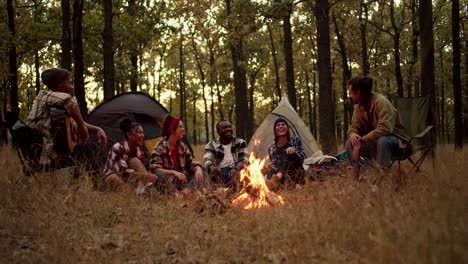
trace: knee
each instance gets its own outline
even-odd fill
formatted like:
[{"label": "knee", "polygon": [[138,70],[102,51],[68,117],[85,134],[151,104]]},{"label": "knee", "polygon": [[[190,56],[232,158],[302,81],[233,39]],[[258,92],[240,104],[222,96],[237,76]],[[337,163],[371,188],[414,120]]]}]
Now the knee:
[{"label": "knee", "polygon": [[385,149],[390,147],[392,143],[392,142],[390,138],[391,137],[383,136],[379,138],[378,137],[377,144],[377,148],[380,149]]},{"label": "knee", "polygon": [[143,166],[144,168],[143,164],[140,159],[136,158],[130,158],[127,163],[128,163],[129,167],[134,169],[141,168]]}]

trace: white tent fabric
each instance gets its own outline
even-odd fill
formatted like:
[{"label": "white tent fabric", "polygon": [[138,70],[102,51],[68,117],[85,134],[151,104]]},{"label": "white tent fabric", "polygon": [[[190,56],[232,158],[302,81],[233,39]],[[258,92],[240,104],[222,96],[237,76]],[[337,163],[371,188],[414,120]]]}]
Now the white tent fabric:
[{"label": "white tent fabric", "polygon": [[310,157],[320,149],[317,142],[311,133],[310,130],[288,101],[286,97],[283,97],[281,101],[275,109],[268,115],[257,129],[249,142],[248,149],[249,153],[254,153],[257,158],[268,158],[268,149],[274,142],[274,135],[273,126],[276,119],[282,117],[287,120],[290,130],[290,135],[294,137],[300,137],[304,147],[306,157]]}]

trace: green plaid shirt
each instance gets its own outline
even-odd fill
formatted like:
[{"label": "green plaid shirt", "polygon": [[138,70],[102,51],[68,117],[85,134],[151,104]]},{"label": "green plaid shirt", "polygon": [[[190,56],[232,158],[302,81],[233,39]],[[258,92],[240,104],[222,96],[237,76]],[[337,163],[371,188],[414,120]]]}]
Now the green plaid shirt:
[{"label": "green plaid shirt", "polygon": [[55,92],[48,90],[41,90],[34,100],[33,105],[28,117],[26,124],[30,127],[40,132],[43,138],[43,148],[40,160],[40,165],[51,165],[50,155],[54,153],[54,141],[52,133],[50,110],[50,107],[59,107],[63,108],[68,112],[77,105],[75,101],[70,94],[59,92]]}]

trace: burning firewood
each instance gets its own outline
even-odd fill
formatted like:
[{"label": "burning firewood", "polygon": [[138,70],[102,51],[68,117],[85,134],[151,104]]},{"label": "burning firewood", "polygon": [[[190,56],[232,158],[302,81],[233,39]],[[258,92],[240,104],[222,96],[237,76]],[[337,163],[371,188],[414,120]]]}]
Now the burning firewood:
[{"label": "burning firewood", "polygon": [[284,204],[283,198],[270,190],[265,181],[265,177],[262,172],[265,161],[265,159],[261,160],[254,157],[253,153],[251,153],[249,159],[249,165],[245,167],[240,173],[240,180],[243,184],[243,187],[240,192],[232,202],[232,206],[241,207],[245,209],[268,207],[277,206]]}]

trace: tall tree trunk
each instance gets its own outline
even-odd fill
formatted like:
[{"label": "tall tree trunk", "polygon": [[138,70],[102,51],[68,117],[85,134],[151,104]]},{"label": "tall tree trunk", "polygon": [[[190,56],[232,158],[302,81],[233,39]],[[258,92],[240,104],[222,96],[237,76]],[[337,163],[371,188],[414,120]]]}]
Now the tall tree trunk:
[{"label": "tall tree trunk", "polygon": [[348,96],[347,89],[348,91],[347,83],[351,78],[351,71],[348,64],[347,50],[343,34],[339,29],[337,21],[335,15],[332,16],[335,28],[335,31],[340,49],[341,60],[342,66],[342,88],[343,110],[343,128],[344,134],[346,136],[349,124],[348,111]]},{"label": "tall tree trunk", "polygon": [[[37,95],[40,91],[41,86],[40,79],[40,69],[39,52],[37,48],[34,52],[34,63],[35,69],[34,67],[35,85],[35,94]],[[35,0],[33,1],[34,5],[34,20],[37,24],[39,22],[38,15],[38,8],[41,2],[37,2],[37,0]],[[30,101],[28,97],[28,105]]]},{"label": "tall tree trunk", "polygon": [[[215,137],[215,109],[214,105],[215,97],[215,92],[214,87],[217,82],[216,80],[215,82],[215,63],[214,50],[211,43],[213,43],[208,38],[207,42],[209,43],[210,51],[210,90],[211,98],[212,102],[210,106],[211,118],[211,138],[214,139]],[[221,106],[219,110],[220,112],[220,120],[224,119],[223,113],[221,108]],[[208,135],[207,136],[207,140],[209,140]],[[219,97],[218,100],[220,100]]]},{"label": "tall tree trunk", "polygon": [[35,94],[37,95],[40,91],[41,87],[40,78],[40,72],[39,67],[40,69],[39,53],[37,49],[35,52],[34,60],[35,62]]},{"label": "tall tree trunk", "polygon": [[453,85],[454,106],[455,146],[455,150],[462,150],[463,146],[463,132],[462,101],[461,76],[461,58],[460,35],[460,13],[459,0],[452,0],[452,36],[453,58],[452,79]]},{"label": "tall tree trunk", "polygon": [[[445,115],[445,78],[441,78],[440,81],[440,91],[441,89],[440,98],[440,104],[439,117],[440,122],[439,124],[440,130],[439,137],[444,143],[445,135],[445,130],[446,126]],[[444,72],[444,63],[443,58],[444,48],[440,49],[440,69],[443,77],[445,75]]]},{"label": "tall tree trunk", "polygon": [[[419,13],[419,22],[421,37],[421,71],[421,79],[422,95],[431,97],[431,112],[434,113],[435,109],[435,100],[434,93],[435,89],[434,84],[434,39],[433,35],[432,14],[432,0],[420,0]],[[431,122],[433,123],[437,118],[433,115]]]},{"label": "tall tree trunk", "polygon": [[[419,96],[419,78],[415,76],[415,68],[417,63],[418,57],[418,41],[419,33],[417,21],[417,0],[411,0],[411,13],[412,17],[411,21],[412,29],[412,49],[411,66],[409,74],[409,81],[413,83],[414,94],[415,96]],[[408,97],[412,97],[412,92],[411,85],[409,85],[408,90]]]},{"label": "tall tree trunk", "polygon": [[361,63],[362,75],[364,76],[368,76],[370,72],[369,60],[368,59],[367,38],[366,32],[367,28],[368,12],[368,7],[364,0],[361,0],[360,3],[359,21],[360,25],[360,29],[361,51]]},{"label": "tall tree trunk", "polygon": [[203,103],[204,101],[204,113],[205,133],[206,137],[205,140],[207,144],[209,140],[209,136],[208,115],[208,107],[207,100],[205,92],[206,81],[205,80],[205,73],[203,69],[202,62],[199,53],[198,49],[195,42],[195,38],[193,35],[192,41],[192,45],[194,53],[196,59],[197,67],[200,75]]},{"label": "tall tree trunk", "polygon": [[283,23],[284,45],[284,50],[286,74],[286,81],[288,94],[288,98],[290,102],[292,107],[297,111],[296,89],[295,86],[294,69],[293,50],[292,41],[292,37],[291,24],[290,20],[292,12],[292,4],[288,4],[288,11],[287,15],[283,17]]},{"label": "tall tree trunk", "polygon": [[84,76],[83,44],[82,33],[82,21],[84,0],[74,0],[73,25],[73,43],[74,71],[74,88],[75,94],[79,107],[82,117],[86,116],[88,111],[85,97]]},{"label": "tall tree trunk", "polygon": [[253,135],[254,134],[255,120],[254,118],[255,116],[254,94],[255,88],[256,79],[258,75],[263,67],[264,66],[259,66],[259,68],[251,73],[250,77],[249,102],[247,120],[246,136],[245,140],[248,142]]},{"label": "tall tree trunk", "polygon": [[197,94],[196,89],[194,89],[193,94],[193,115],[192,124],[193,130],[192,128],[193,134],[193,144],[196,145],[198,144],[197,124],[197,113],[196,108]]},{"label": "tall tree trunk", "polygon": [[114,68],[114,60],[113,37],[113,27],[112,23],[113,17],[112,4],[112,0],[104,0],[104,18],[105,22],[103,34],[103,49],[104,71],[104,84],[103,82],[104,90],[104,99],[108,99],[115,95]]},{"label": "tall tree trunk", "polygon": [[307,70],[305,66],[303,69],[305,77],[305,82],[307,97],[307,104],[309,115],[308,113],[309,121],[309,131],[310,129],[311,133],[314,133],[312,128],[313,124],[313,118],[312,111],[313,113],[312,104],[311,91],[310,82],[310,78]]},{"label": "tall tree trunk", "polygon": [[180,111],[180,115],[183,119],[186,127],[187,127],[186,112],[186,107],[185,84],[186,86],[185,79],[185,68],[184,59],[185,61],[184,54],[183,37],[182,30],[180,30],[179,45],[179,89]]},{"label": "tall tree trunk", "polygon": [[70,20],[71,22],[70,5],[70,0],[61,0],[62,18],[62,35],[61,44],[62,48],[61,55],[61,67],[71,71],[72,59],[71,51],[72,49],[72,38]]},{"label": "tall tree trunk", "polygon": [[[138,58],[137,45],[133,45],[135,46],[130,47],[130,55],[131,69],[130,86],[130,90],[133,91],[137,91],[138,85]],[[135,16],[135,9],[136,1],[134,0],[129,0],[128,3],[128,12],[133,21],[136,19]]]},{"label": "tall tree trunk", "polygon": [[315,11],[318,41],[318,58],[319,80],[319,95],[320,97],[319,102],[320,124],[320,141],[322,144],[324,153],[336,153],[337,148],[336,144],[335,129],[335,114],[333,100],[333,92],[331,70],[330,47],[329,16],[329,5],[328,0],[317,0],[316,2]]},{"label": "tall tree trunk", "polygon": [[17,59],[15,39],[16,39],[15,16],[15,11],[13,3],[13,0],[7,0],[8,24],[9,31],[14,40],[9,45],[9,75],[10,97],[10,103],[11,111],[17,119],[19,117],[18,94],[18,88]]},{"label": "tall tree trunk", "polygon": [[317,132],[317,81],[316,74],[318,70],[317,71],[317,66],[315,62],[313,65],[314,70],[313,71],[312,91],[313,99],[313,124],[311,124],[311,128],[312,132],[316,138],[316,140],[319,140],[319,136]]},{"label": "tall tree trunk", "polygon": [[271,46],[272,52],[271,51],[272,56],[275,74],[275,82],[276,94],[278,98],[278,102],[280,101],[282,97],[281,90],[280,82],[279,67],[276,50],[274,41],[273,34],[271,27],[271,23],[267,23],[267,29],[268,29]]},{"label": "tall tree trunk", "polygon": [[[465,97],[464,101],[468,103],[468,35],[466,31],[463,31],[465,43],[464,61],[465,67],[465,80],[464,93]],[[464,109],[464,137],[465,142],[468,142],[468,105],[465,104]],[[463,26],[464,29],[463,19],[461,22]]]},{"label": "tall tree trunk", "polygon": [[[247,133],[246,128],[247,124],[245,118],[248,114],[247,95],[247,85],[246,70],[245,68],[246,62],[244,58],[243,43],[243,36],[240,36],[238,32],[233,31],[233,29],[228,19],[228,29],[231,34],[233,33],[236,34],[235,39],[231,39],[229,45],[232,59],[234,75],[235,103],[236,131],[236,135],[241,138],[246,138]],[[231,15],[231,0],[226,0],[227,12],[228,17]]]},{"label": "tall tree trunk", "polygon": [[397,92],[398,96],[403,97],[403,79],[401,69],[400,60],[401,62],[400,55],[400,38],[402,27],[401,25],[397,25],[396,21],[395,20],[394,0],[390,0],[390,13],[391,23],[393,28],[394,34],[392,35],[394,43],[394,50],[393,48],[394,53],[395,69],[395,73],[397,84]]}]

